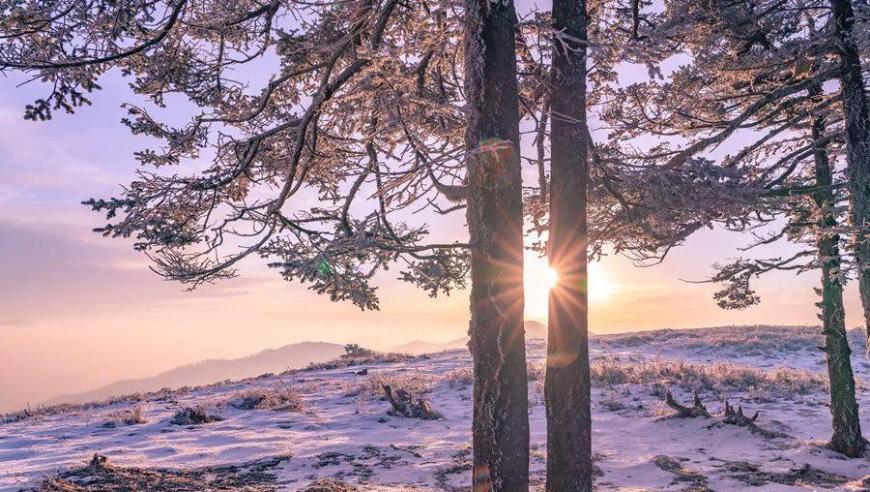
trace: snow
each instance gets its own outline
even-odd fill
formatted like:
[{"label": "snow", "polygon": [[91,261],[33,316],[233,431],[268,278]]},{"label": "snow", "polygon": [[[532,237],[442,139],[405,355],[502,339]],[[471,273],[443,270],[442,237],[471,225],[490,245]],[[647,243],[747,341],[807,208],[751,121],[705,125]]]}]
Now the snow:
[{"label": "snow", "polygon": [[[299,371],[192,389],[158,393],[137,402],[132,399],[57,412],[40,413],[22,420],[0,424],[0,490],[19,490],[68,468],[84,465],[95,452],[107,456],[112,464],[145,467],[191,468],[245,462],[266,457],[291,455],[277,470],[277,490],[297,491],[319,477],[334,477],[359,486],[361,490],[392,492],[404,491],[469,490],[471,387],[461,375],[472,365],[467,350],[457,349],[399,362],[367,365],[368,375],[356,374],[363,366]],[[769,329],[769,337],[739,344],[759,328],[712,329],[594,337],[590,354],[594,364],[617,361],[625,365],[664,368],[676,378],[687,378],[691,370],[706,369],[704,386],[693,388],[694,379],[649,381],[636,378],[617,384],[599,378],[593,387],[593,447],[602,475],[596,478],[596,490],[686,490],[697,480],[713,491],[747,490],[746,465],[757,470],[758,491],[819,490],[866,490],[870,480],[870,459],[845,459],[823,446],[830,433],[827,393],[817,384],[825,369],[821,352],[812,349],[812,332]],[[769,440],[744,428],[706,419],[671,419],[662,398],[661,387],[670,387],[678,401],[689,403],[692,389],[698,389],[711,414],[721,414],[724,399],[759,413],[758,426],[786,433],[791,437]],[[445,419],[426,421],[388,415],[389,404],[378,397],[376,384],[384,381],[421,390]],[[542,380],[533,376],[529,382],[533,490],[543,490],[546,454]],[[237,409],[227,403],[240,393],[256,389],[292,392],[304,400],[303,412]],[[809,391],[786,391],[776,378],[745,381],[718,369],[717,363],[757,371],[763,378],[782,370],[787,377],[808,377]],[[870,380],[870,365],[863,359],[863,347],[854,347],[853,365],[856,370],[864,433],[870,433],[870,398],[863,383]],[[173,426],[169,421],[180,408],[199,406],[224,420],[193,426]],[[794,472],[806,466],[845,477],[843,484],[801,483]],[[108,426],[103,425],[142,405],[145,424]],[[528,343],[529,366],[540,368],[545,358],[545,341],[533,340]],[[776,473],[793,479],[770,480]],[[667,463],[677,463],[678,471],[668,470]]]}]

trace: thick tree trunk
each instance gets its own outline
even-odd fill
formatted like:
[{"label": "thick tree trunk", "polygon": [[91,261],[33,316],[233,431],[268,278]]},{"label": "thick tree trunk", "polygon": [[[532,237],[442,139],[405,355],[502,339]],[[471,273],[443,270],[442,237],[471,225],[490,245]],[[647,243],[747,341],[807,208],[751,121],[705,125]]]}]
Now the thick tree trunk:
[{"label": "thick tree trunk", "polygon": [[564,34],[563,43],[554,43],[551,92],[551,168],[550,213],[548,253],[551,266],[558,272],[558,281],[549,297],[548,348],[545,387],[545,401],[547,417],[547,476],[546,491],[551,492],[580,492],[592,490],[590,381],[588,352],[587,239],[587,186],[588,176],[586,136],[587,131],[585,103],[586,87],[586,0],[553,0],[553,20],[555,32]]},{"label": "thick tree trunk", "polygon": [[512,1],[466,0],[465,83],[469,124],[466,133],[468,191],[467,218],[471,245],[471,299],[470,346],[474,361],[473,451],[473,491],[478,492],[528,492],[529,434],[527,380],[523,320],[523,235],[522,196],[519,151],[519,118],[515,42],[516,13]]},{"label": "thick tree trunk", "polygon": [[[864,313],[866,334],[870,342],[870,238],[867,233],[870,226],[870,102],[864,88],[859,52],[853,38],[854,14],[850,0],[829,0],[833,9],[834,21],[842,70],[840,79],[846,128],[848,188],[850,195],[850,219],[854,236],[855,255],[859,269],[859,288]],[[870,343],[868,344],[868,356],[870,356]]]},{"label": "thick tree trunk", "polygon": [[834,231],[838,223],[833,212],[836,205],[834,193],[830,188],[833,182],[830,163],[825,146],[821,141],[825,128],[824,117],[819,117],[814,120],[812,128],[812,138],[816,143],[815,166],[816,186],[823,190],[815,193],[814,200],[820,213],[820,220],[817,244],[821,276],[821,317],[825,339],[824,349],[826,357],[829,380],[833,432],[830,445],[833,449],[850,457],[861,457],[866,443],[861,433],[858,406],[855,395],[855,385],[845,324],[842,292],[843,288],[839,275],[841,262],[838,243],[840,238]]}]

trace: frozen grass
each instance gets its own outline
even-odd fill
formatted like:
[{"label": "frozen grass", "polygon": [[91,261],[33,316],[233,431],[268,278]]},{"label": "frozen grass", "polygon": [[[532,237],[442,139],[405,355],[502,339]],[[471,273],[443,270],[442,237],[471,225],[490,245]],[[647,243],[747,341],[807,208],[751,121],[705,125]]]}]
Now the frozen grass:
[{"label": "frozen grass", "polygon": [[718,363],[708,364],[658,359],[649,360],[633,358],[622,359],[614,356],[603,356],[591,361],[591,376],[594,384],[612,386],[626,384],[648,385],[652,384],[680,388],[687,391],[712,392],[738,391],[780,397],[826,391],[826,381],[821,375],[805,370],[780,367],[770,370],[766,370],[753,366],[735,363]]},{"label": "frozen grass", "polygon": [[[641,332],[601,335],[593,339],[605,346],[624,347],[659,346],[674,350],[697,350],[747,356],[755,356],[798,351],[816,351],[823,340],[820,327],[804,326],[737,326],[704,328],[687,330],[679,330],[667,329]],[[866,349],[866,341],[862,330],[853,329],[848,332],[850,346],[855,353],[863,353]]]},{"label": "frozen grass", "polygon": [[305,404],[300,393],[290,388],[261,388],[243,391],[230,398],[226,403],[234,408],[244,410],[269,410],[278,411],[301,412],[305,410]]},{"label": "frozen grass", "polygon": [[454,370],[447,373],[441,378],[443,382],[447,384],[449,387],[457,389],[463,389],[472,385],[473,383],[473,372],[471,368],[460,368],[455,370]]},{"label": "frozen grass", "polygon": [[137,405],[130,409],[123,409],[110,413],[106,421],[102,425],[103,427],[110,428],[142,424],[146,423],[144,416],[144,407],[141,405]]},{"label": "frozen grass", "polygon": [[[591,377],[594,386],[653,385],[655,393],[667,387],[676,387],[689,392],[747,392],[762,396],[781,397],[827,391],[826,381],[823,375],[800,369],[780,367],[768,370],[745,364],[720,362],[709,364],[666,359],[618,356],[600,356],[591,359]],[[544,382],[544,364],[529,364],[530,380]]]},{"label": "frozen grass", "polygon": [[389,386],[395,390],[404,390],[413,395],[421,395],[431,392],[438,379],[429,374],[421,372],[393,373],[376,372],[369,375],[364,383],[358,385],[347,393],[347,396],[355,396],[364,399],[380,399],[385,397],[383,386]]}]

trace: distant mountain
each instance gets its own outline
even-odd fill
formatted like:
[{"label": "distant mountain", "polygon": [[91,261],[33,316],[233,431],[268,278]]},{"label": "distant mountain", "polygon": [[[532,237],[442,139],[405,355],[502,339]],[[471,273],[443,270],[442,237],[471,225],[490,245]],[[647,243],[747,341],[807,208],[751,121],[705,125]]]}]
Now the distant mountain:
[{"label": "distant mountain", "polygon": [[211,359],[178,367],[148,378],[121,380],[88,392],[58,396],[47,402],[47,405],[62,403],[83,403],[103,400],[110,397],[177,387],[203,385],[231,379],[235,380],[270,373],[279,373],[289,368],[301,368],[310,364],[335,359],[345,352],[343,345],[318,342],[304,342],[288,345],[275,349],[268,349],[246,357],[235,359]]},{"label": "distant mountain", "polygon": [[[405,353],[415,355],[427,353],[433,353],[448,350],[466,348],[468,343],[468,336],[442,343],[432,342],[417,340],[404,344],[390,348],[391,352]],[[525,324],[526,339],[547,339],[547,326],[537,321],[527,320]]]},{"label": "distant mountain", "polygon": [[525,325],[526,339],[542,339],[546,340],[548,336],[548,332],[546,324],[531,320],[526,320]]},{"label": "distant mountain", "polygon": [[417,340],[404,344],[390,348],[389,352],[394,352],[415,355],[439,352],[446,350],[458,349],[467,347],[468,336],[442,343]]}]

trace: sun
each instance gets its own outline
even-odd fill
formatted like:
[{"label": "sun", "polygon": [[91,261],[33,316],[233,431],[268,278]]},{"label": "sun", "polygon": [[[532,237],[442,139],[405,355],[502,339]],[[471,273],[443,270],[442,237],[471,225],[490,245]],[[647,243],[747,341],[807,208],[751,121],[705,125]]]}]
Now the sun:
[{"label": "sun", "polygon": [[559,278],[557,271],[551,267],[547,266],[543,274],[543,278],[542,280],[548,289],[552,289],[557,285]]},{"label": "sun", "polygon": [[[524,273],[525,315],[526,319],[546,320],[548,313],[548,299],[550,290],[558,283],[558,273],[547,264],[546,258],[539,258],[536,253],[526,252],[524,259]],[[607,302],[620,286],[613,282],[599,263],[590,263],[588,267],[589,275],[589,304],[598,304]]]}]

